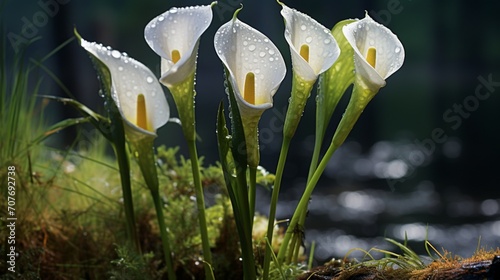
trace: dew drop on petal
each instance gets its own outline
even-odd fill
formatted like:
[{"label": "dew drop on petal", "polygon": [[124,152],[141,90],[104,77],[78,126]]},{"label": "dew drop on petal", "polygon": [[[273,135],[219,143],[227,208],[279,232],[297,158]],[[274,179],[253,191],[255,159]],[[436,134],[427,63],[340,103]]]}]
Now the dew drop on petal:
[{"label": "dew drop on petal", "polygon": [[300,27],[302,31],[305,31],[307,29],[306,25],[301,25],[301,27]]},{"label": "dew drop on petal", "polygon": [[260,51],[259,56],[262,57],[266,56],[266,53],[265,52],[261,52]]},{"label": "dew drop on petal", "polygon": [[247,40],[246,42],[245,40],[243,43],[244,46],[247,46],[248,44]]},{"label": "dew drop on petal", "polygon": [[131,96],[132,94],[132,92],[128,91],[126,93],[127,96]]},{"label": "dew drop on petal", "polygon": [[150,84],[154,82],[152,81],[154,81],[152,77],[148,76],[146,79],[147,83],[151,83]]},{"label": "dew drop on petal", "polygon": [[271,49],[268,51],[270,55],[274,55],[275,53],[276,52],[272,49]]},{"label": "dew drop on petal", "polygon": [[158,20],[159,21],[163,21],[164,20],[164,16],[163,15],[159,17]]},{"label": "dew drop on petal", "polygon": [[271,56],[269,59],[270,62],[273,62],[274,60],[273,56],[272,58]]},{"label": "dew drop on petal", "polygon": [[249,51],[254,51],[256,48],[256,46],[252,44],[252,46],[251,44],[248,48]]},{"label": "dew drop on petal", "polygon": [[311,43],[312,41],[312,37],[309,36],[305,39],[306,43]]},{"label": "dew drop on petal", "polygon": [[119,58],[121,57],[121,53],[119,51],[115,50],[114,49],[111,53],[111,55],[115,58]]},{"label": "dew drop on petal", "polygon": [[171,8],[169,12],[173,14],[176,13],[177,13],[177,9],[178,8],[175,7]]},{"label": "dew drop on petal", "polygon": [[119,66],[118,69],[119,71],[123,71],[123,67],[121,66]]},{"label": "dew drop on petal", "polygon": [[324,44],[328,44],[332,41],[331,40],[327,38],[328,39],[324,39]]},{"label": "dew drop on petal", "polygon": [[395,49],[395,53],[399,53],[401,50],[401,48],[400,47],[396,47]]}]

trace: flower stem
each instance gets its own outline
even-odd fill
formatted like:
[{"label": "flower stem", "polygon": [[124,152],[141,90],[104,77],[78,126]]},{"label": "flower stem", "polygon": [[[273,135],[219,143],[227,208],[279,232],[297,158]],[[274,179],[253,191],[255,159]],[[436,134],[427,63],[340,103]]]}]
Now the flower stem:
[{"label": "flower stem", "polygon": [[199,223],[204,258],[205,278],[214,280],[213,275],[210,265],[212,264],[212,260],[210,246],[208,236],[208,231],[205,212],[205,206],[203,190],[200,173],[199,166],[196,144],[194,140],[188,140],[187,142],[189,151],[195,189]]},{"label": "flower stem", "polygon": [[255,215],[256,194],[256,176],[257,168],[255,167],[251,167],[250,165],[249,170],[249,204],[250,210],[249,208],[250,220],[250,227],[252,230],[253,226],[253,222]]},{"label": "flower stem", "polygon": [[141,253],[140,243],[138,238],[135,221],[135,215],[132,196],[130,174],[130,165],[128,157],[125,146],[125,142],[123,138],[123,141],[115,141],[113,145],[119,167],[120,176],[122,188],[122,193],[124,204],[125,213],[127,229],[127,236],[130,243],[132,243],[138,253]]},{"label": "flower stem", "polygon": [[288,254],[293,254],[293,248],[288,248],[291,240],[292,236],[297,234],[303,227],[304,223],[302,220],[303,215],[307,210],[308,203],[312,193],[318,181],[332,156],[339,146],[342,145],[354,126],[366,106],[375,95],[376,92],[373,92],[361,85],[360,81],[356,81],[350,101],[333,137],[332,142],[318,166],[308,182],[304,192],[294,213],[287,230],[278,255],[278,261],[282,263],[288,250]]},{"label": "flower stem", "polygon": [[131,144],[134,151],[134,155],[137,160],[147,186],[149,188],[155,207],[160,233],[167,270],[169,280],[175,280],[176,278],[174,264],[172,257],[172,252],[163,213],[163,205],[160,194],[159,188],[159,184],[155,160],[153,145],[154,137],[147,137],[131,142]]},{"label": "flower stem", "polygon": [[172,256],[172,251],[170,246],[170,242],[168,236],[167,228],[165,224],[165,219],[163,213],[163,204],[161,198],[158,191],[151,190],[151,194],[153,198],[154,203],[157,216],[158,223],[159,225],[163,248],[163,252],[164,252],[167,269],[168,277],[169,280],[175,280],[176,276]]},{"label": "flower stem", "polygon": [[282,144],[275,177],[275,181],[272,193],[268,222],[267,235],[267,239],[270,246],[266,246],[265,256],[264,261],[264,266],[263,279],[266,280],[268,279],[271,259],[272,242],[276,215],[276,210],[281,183],[282,177],[287,156],[291,140],[292,139],[288,137],[284,137]]}]

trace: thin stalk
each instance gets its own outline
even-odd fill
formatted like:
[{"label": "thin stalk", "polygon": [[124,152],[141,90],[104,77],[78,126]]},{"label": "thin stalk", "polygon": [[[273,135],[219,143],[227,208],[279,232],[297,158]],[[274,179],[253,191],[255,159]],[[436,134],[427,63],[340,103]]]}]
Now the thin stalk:
[{"label": "thin stalk", "polygon": [[287,257],[286,262],[287,263],[292,263],[292,257],[294,253],[295,248],[296,248],[297,241],[297,237],[295,234],[292,238],[291,244],[290,247],[290,252]]},{"label": "thin stalk", "polygon": [[[306,211],[313,190],[332,156],[337,149],[345,140],[351,131],[364,109],[376,93],[362,86],[362,81],[356,81],[350,101],[336,131],[329,147],[307,185],[291,220],[287,230],[277,258],[281,263],[284,259],[292,236],[296,234],[295,231],[303,226],[303,221],[301,224],[301,219]],[[288,254],[292,254],[293,250],[291,247]]]},{"label": "thin stalk", "polygon": [[256,177],[257,167],[249,167],[249,192],[248,190],[249,196],[249,204],[250,210],[249,208],[250,220],[250,228],[253,229],[253,222],[255,215],[256,194]]},{"label": "thin stalk", "polygon": [[256,279],[255,259],[253,253],[252,226],[250,211],[249,199],[247,187],[246,166],[240,166],[236,161],[236,171],[237,181],[235,190],[238,202],[238,212],[240,215],[236,220],[240,239],[242,254],[244,277],[245,280],[252,280]]},{"label": "thin stalk", "polygon": [[309,182],[318,164],[320,154],[324,136],[325,136],[326,130],[329,120],[325,118],[326,109],[324,105],[325,101],[325,90],[326,86],[322,85],[325,80],[324,73],[319,78],[317,89],[316,108],[316,117],[315,138],[315,142],[309,170],[308,175],[307,182]]},{"label": "thin stalk", "polygon": [[131,242],[138,253],[141,253],[141,249],[139,239],[137,233],[135,221],[135,214],[133,204],[132,193],[131,188],[130,169],[130,165],[125,145],[124,138],[123,141],[118,140],[114,142],[113,146],[117,160],[119,168],[120,177],[122,188],[122,193],[124,204],[125,213],[127,230],[127,235],[129,242]]},{"label": "thin stalk", "polygon": [[203,190],[200,173],[199,166],[196,144],[192,139],[187,141],[190,157],[192,167],[193,179],[195,187],[196,199],[198,214],[200,230],[204,259],[204,266],[206,279],[213,279],[213,274],[211,270],[210,264],[212,264],[212,260],[209,241],[208,236],[208,231],[205,212],[205,206]]},{"label": "thin stalk", "polygon": [[176,276],[174,268],[171,250],[170,243],[168,236],[167,228],[165,224],[165,219],[163,213],[163,204],[160,196],[158,191],[151,190],[151,194],[153,198],[154,203],[157,216],[158,223],[160,228],[160,233],[162,241],[163,252],[164,252],[167,269],[168,279],[171,280],[175,280]]},{"label": "thin stalk", "polygon": [[159,190],[159,184],[155,160],[153,145],[154,137],[146,137],[136,141],[131,141],[131,145],[135,151],[134,154],[135,155],[147,186],[149,189],[152,196],[155,207],[162,243],[167,270],[169,280],[176,280],[174,264],[172,257],[172,252],[163,213],[163,202],[162,202]]},{"label": "thin stalk", "polygon": [[312,243],[309,256],[308,261],[308,266],[307,266],[310,271],[312,268],[313,263],[313,259],[315,251],[316,244],[315,241],[312,241]]},{"label": "thin stalk", "polygon": [[310,197],[319,178],[326,167],[330,157],[332,156],[337,147],[332,144],[327,151],[325,155],[321,161],[306,187],[292,218],[286,232],[277,257],[278,261],[282,263],[289,246],[290,240],[299,225],[299,219],[301,218],[301,214],[307,207]]},{"label": "thin stalk", "polygon": [[269,272],[271,259],[272,243],[274,228],[275,224],[274,223],[276,214],[276,210],[281,183],[285,164],[291,140],[292,139],[288,137],[284,137],[283,139],[275,177],[275,181],[272,193],[268,222],[267,235],[267,240],[271,246],[266,246],[265,256],[264,260],[264,264],[263,279],[265,280],[269,279]]}]

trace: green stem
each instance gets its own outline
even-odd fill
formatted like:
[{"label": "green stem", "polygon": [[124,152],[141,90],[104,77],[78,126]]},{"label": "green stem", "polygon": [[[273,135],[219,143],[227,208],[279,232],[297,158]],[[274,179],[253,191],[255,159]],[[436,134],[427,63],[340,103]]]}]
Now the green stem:
[{"label": "green stem", "polygon": [[269,273],[271,258],[272,242],[275,223],[276,209],[278,203],[278,199],[284,168],[290,144],[292,138],[284,137],[281,149],[279,158],[275,177],[275,181],[272,193],[268,222],[267,235],[267,240],[271,246],[266,246],[265,256],[264,261],[264,266],[263,279],[267,280],[269,276]]},{"label": "green stem", "polygon": [[249,192],[248,190],[249,196],[249,204],[250,210],[249,208],[250,220],[250,228],[253,229],[253,222],[255,215],[256,194],[256,176],[257,168],[255,167],[251,167],[250,165],[249,170]]},{"label": "green stem", "polygon": [[128,157],[125,146],[125,142],[123,138],[123,141],[115,141],[113,146],[116,156],[119,168],[121,182],[122,188],[122,197],[123,195],[125,213],[127,229],[127,234],[129,242],[133,244],[138,253],[141,253],[141,249],[140,244],[137,233],[135,221],[135,215],[132,196],[130,174],[130,165]]},{"label": "green stem", "polygon": [[277,258],[279,262],[282,262],[288,249],[291,237],[295,234],[295,231],[303,226],[303,221],[301,224],[301,219],[304,212],[306,212],[310,197],[317,183],[333,154],[337,149],[344,142],[366,106],[374,96],[376,92],[373,92],[368,89],[363,87],[361,81],[356,81],[350,101],[336,131],[329,147],[307,185],[291,220],[287,230]]},{"label": "green stem", "polygon": [[167,228],[165,224],[165,219],[163,213],[163,203],[158,191],[151,190],[151,194],[153,198],[154,203],[157,216],[158,223],[159,225],[163,248],[167,268],[168,278],[170,280],[175,280],[176,276],[174,268],[170,244],[170,241],[168,237]]},{"label": "green stem", "polygon": [[[331,145],[327,151],[325,155],[321,161],[306,187],[292,218],[290,222],[278,254],[278,260],[281,264],[283,262],[285,255],[289,248],[290,239],[299,225],[299,220],[301,217],[302,213],[307,207],[310,197],[315,186],[326,166],[330,157],[332,156],[337,147]],[[289,249],[292,250],[292,248]]]},{"label": "green stem", "polygon": [[309,182],[313,174],[316,169],[319,159],[321,148],[326,130],[329,120],[325,118],[327,108],[325,106],[325,90],[326,86],[322,85],[326,78],[321,74],[319,79],[317,88],[316,109],[316,120],[315,137],[315,141],[313,153],[308,174],[307,182]]},{"label": "green stem", "polygon": [[134,151],[134,154],[137,160],[147,186],[149,189],[152,196],[155,207],[162,243],[167,270],[169,280],[175,280],[176,278],[173,259],[172,258],[172,252],[163,213],[163,204],[159,190],[159,184],[155,160],[155,156],[153,146],[154,137],[144,137],[130,142]]},{"label": "green stem", "polygon": [[196,144],[194,140],[188,140],[187,142],[189,151],[194,183],[195,187],[196,199],[197,206],[200,231],[202,242],[203,253],[204,257],[204,261],[205,275],[206,279],[214,279],[213,274],[211,269],[212,259],[208,235],[208,231],[206,219],[204,198],[203,189],[201,181],[197,151]]},{"label": "green stem", "polygon": [[252,280],[256,279],[255,259],[253,253],[252,224],[250,210],[249,198],[247,186],[246,170],[247,166],[240,166],[236,161],[236,175],[237,179],[235,191],[238,202],[237,206],[239,215],[235,217],[237,223],[239,236],[241,245],[244,275],[244,280]]}]

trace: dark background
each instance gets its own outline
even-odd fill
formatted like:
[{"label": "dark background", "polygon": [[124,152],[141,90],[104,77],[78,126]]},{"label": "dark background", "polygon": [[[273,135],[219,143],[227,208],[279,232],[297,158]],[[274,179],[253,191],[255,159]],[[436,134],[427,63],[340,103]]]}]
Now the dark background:
[{"label": "dark background", "polygon": [[[365,240],[369,246],[375,236],[404,237],[396,232],[401,229],[418,232],[413,226],[430,224],[443,233],[433,240],[469,255],[477,245],[477,239],[480,234],[486,246],[498,247],[500,235],[500,189],[497,176],[500,136],[497,122],[500,118],[500,84],[481,88],[482,101],[475,95],[481,80],[500,81],[500,19],[497,14],[500,4],[496,1],[432,1],[400,0],[358,1],[296,0],[284,2],[289,6],[306,13],[330,29],[338,21],[348,18],[363,18],[366,11],[376,20],[390,28],[399,38],[405,47],[406,57],[403,67],[387,80],[387,84],[366,109],[344,147],[336,154],[320,183],[312,202],[310,226],[313,230],[310,236],[320,240],[322,231],[342,239],[329,239],[322,241],[360,245],[349,240]],[[161,1],[77,0],[23,1],[4,1],[3,19],[8,36],[7,49],[13,54],[16,47],[9,41],[13,34],[21,36],[26,21],[39,24],[32,36],[41,37],[27,49],[27,57],[41,58],[73,35],[74,26],[86,40],[100,42],[127,53],[151,68],[159,77],[159,58],[147,45],[143,37],[144,26],[154,17],[174,6],[206,5],[209,1]],[[214,16],[210,29],[202,36],[198,61],[196,106],[198,132],[201,138],[198,148],[206,163],[214,163],[217,159],[215,119],[218,102],[225,98],[221,64],[213,49],[213,35],[220,26],[229,20],[241,1],[223,0],[214,9]],[[267,35],[279,48],[288,65],[288,74],[274,98],[274,109],[265,113],[260,124],[262,131],[283,114],[287,105],[291,82],[290,53],[283,36],[284,27],[279,5],[273,0],[245,2],[239,18]],[[85,52],[73,41],[45,63],[79,101],[102,113],[102,100],[97,96],[98,86],[95,72]],[[287,205],[294,206],[304,186],[314,139],[314,92],[292,145],[284,176],[283,201],[279,215],[284,218],[290,215]],[[275,172],[281,141],[281,130],[261,135],[262,165],[271,172]],[[181,146],[183,154],[187,155],[180,126],[168,124],[159,130],[157,145]],[[339,212],[329,213],[332,223],[326,226],[320,215],[314,217],[314,211],[325,196],[332,199],[324,207],[333,207]],[[49,145],[64,148],[75,141],[75,130],[69,130],[50,140]],[[462,230],[470,236],[466,244],[445,243],[446,230],[453,232]],[[72,110],[52,104],[47,108],[53,113],[50,122],[75,115]],[[43,94],[66,96],[64,92],[48,77],[44,77]],[[343,100],[330,126],[328,138],[332,133],[347,100]],[[378,199],[382,201],[383,209],[361,208]],[[342,248],[333,247],[321,257],[346,253]],[[173,116],[177,116],[172,99],[165,87]],[[48,13],[40,3],[53,3]],[[262,196],[263,202],[270,195],[264,192]],[[444,134],[432,140],[436,132]],[[458,241],[468,237],[459,234]],[[413,203],[398,203],[406,199]]]}]

